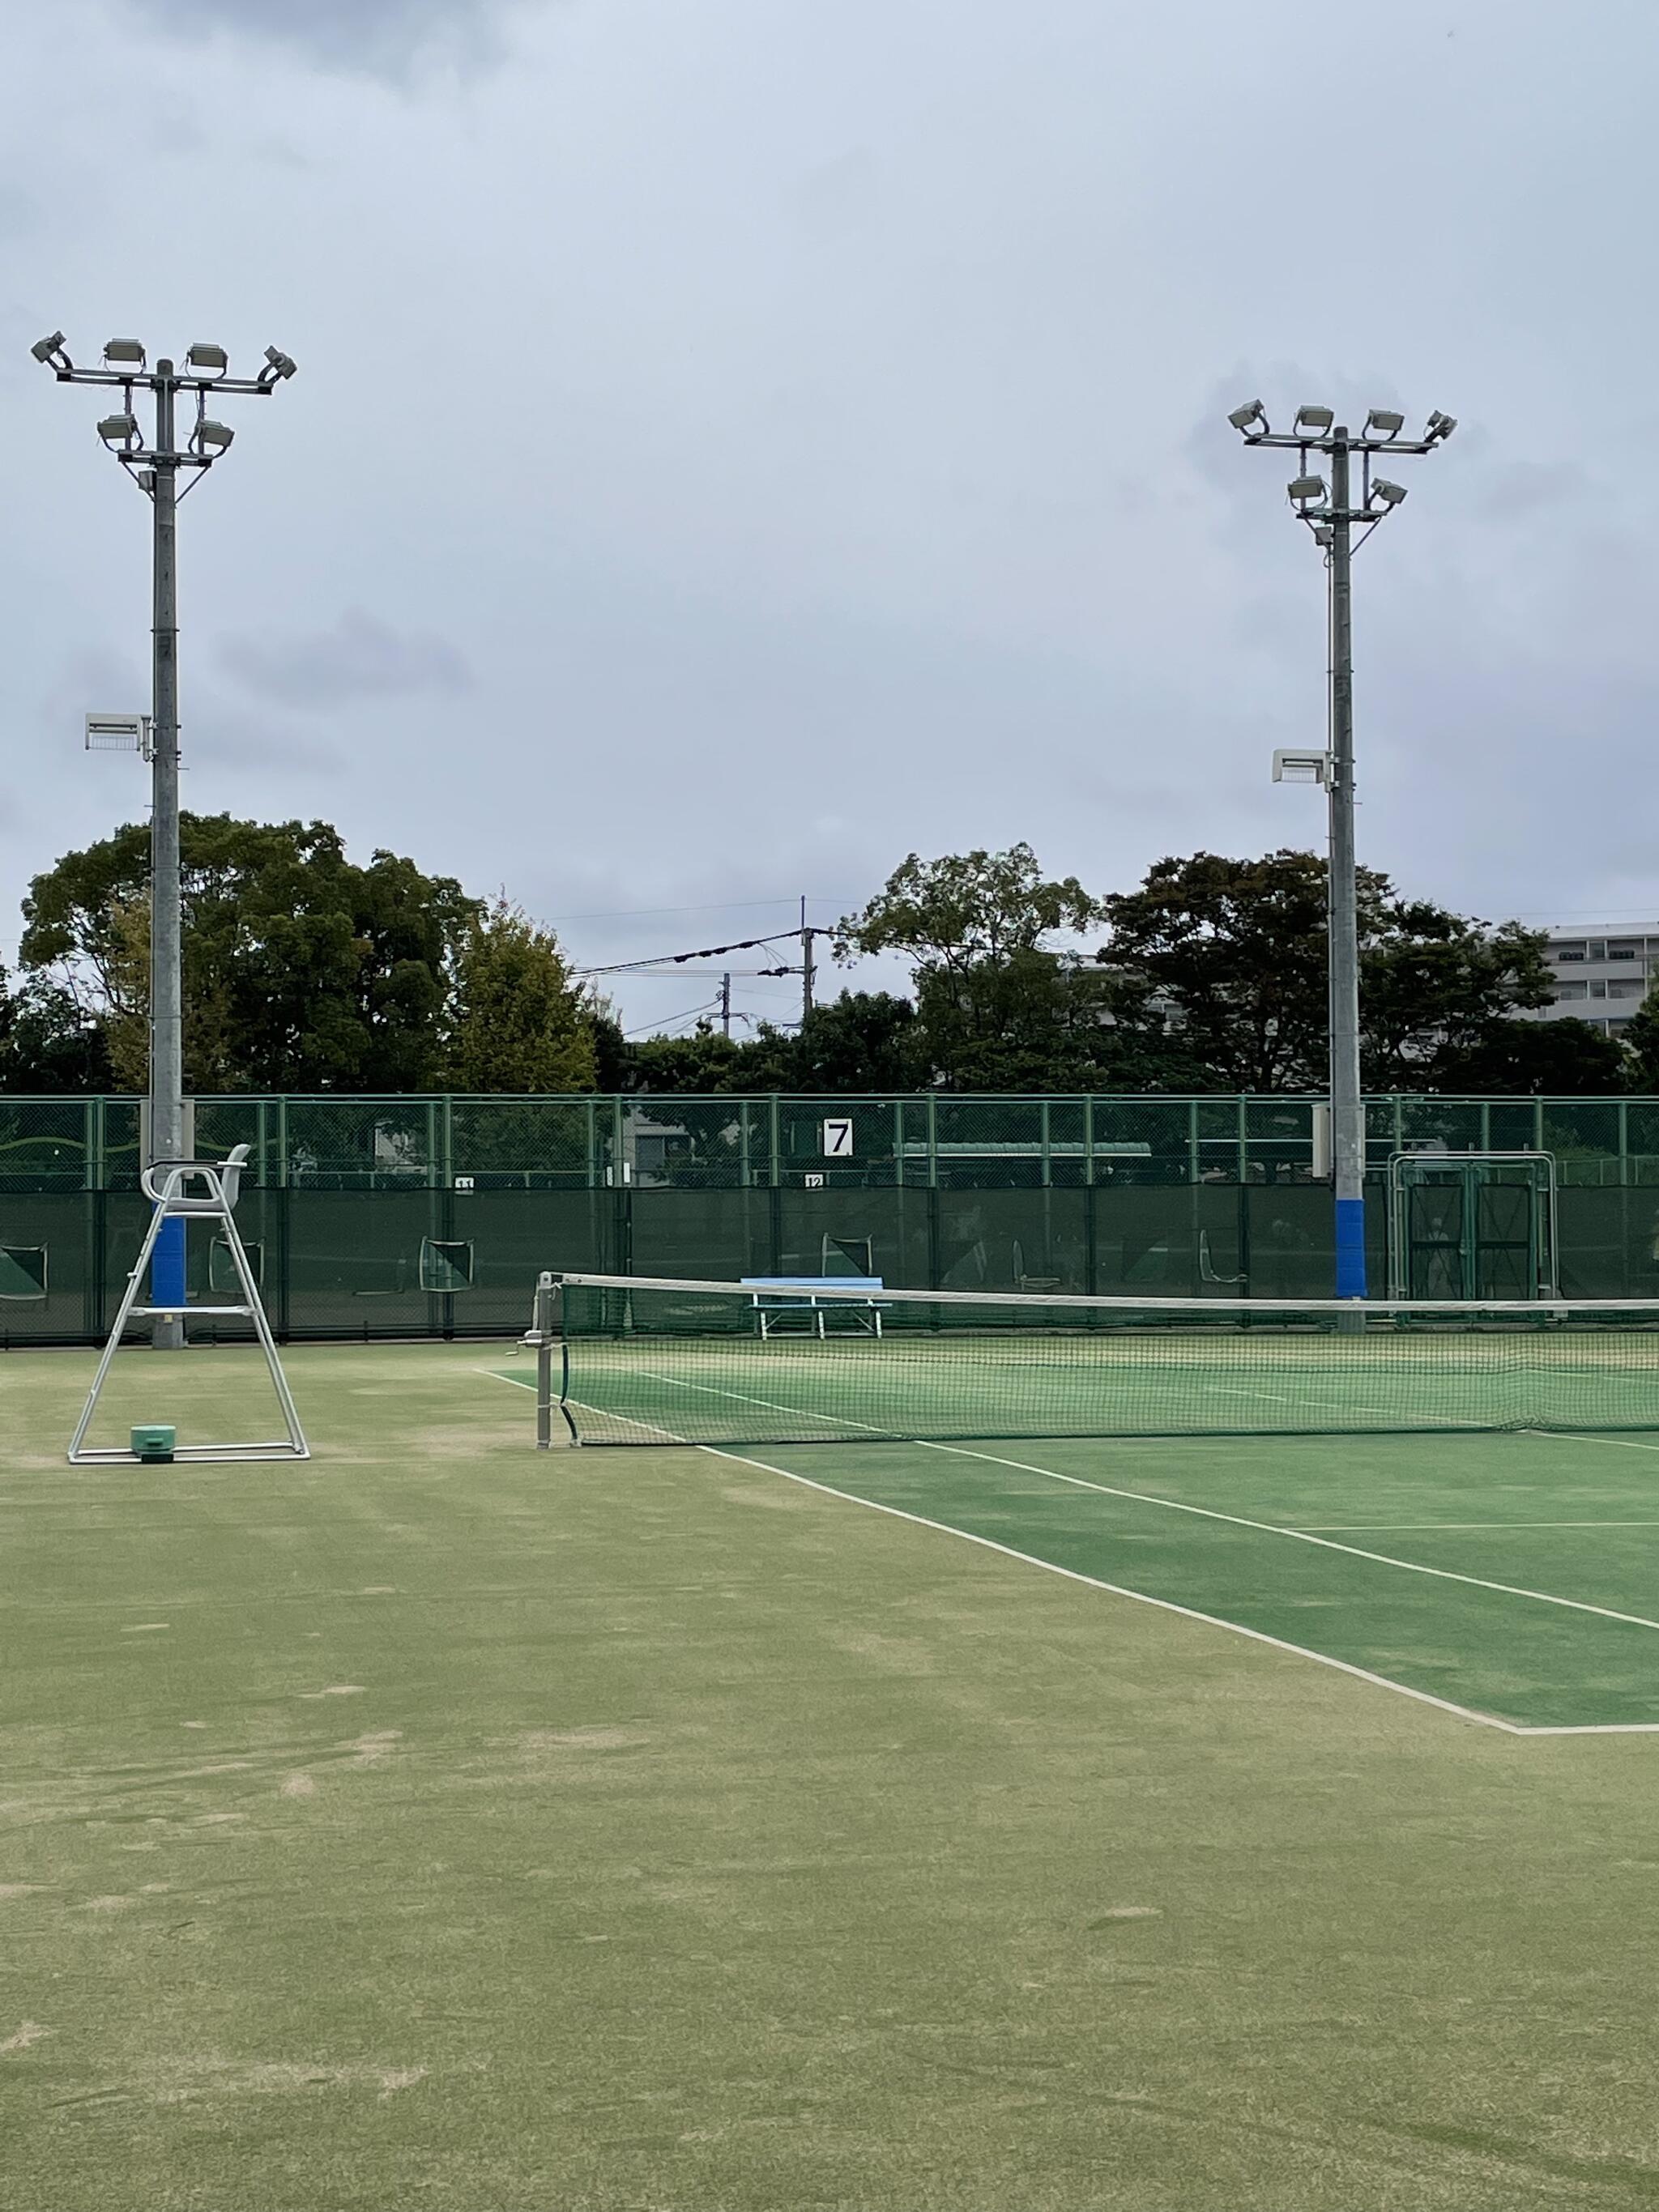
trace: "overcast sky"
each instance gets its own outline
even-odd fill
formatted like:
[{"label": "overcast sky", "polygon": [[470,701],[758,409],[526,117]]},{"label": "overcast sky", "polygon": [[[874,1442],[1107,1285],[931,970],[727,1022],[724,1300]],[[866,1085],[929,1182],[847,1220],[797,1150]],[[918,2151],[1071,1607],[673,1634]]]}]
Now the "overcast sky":
[{"label": "overcast sky", "polygon": [[[1160,854],[1320,842],[1321,795],[1270,784],[1272,748],[1322,743],[1325,611],[1319,557],[1285,502],[1285,457],[1243,451],[1223,417],[1241,399],[1449,410],[1462,427],[1443,452],[1400,465],[1412,494],[1356,565],[1360,855],[1413,889],[1485,917],[1659,919],[1655,807],[1659,430],[1652,231],[1659,182],[1654,0],[1399,0],[1385,9],[1221,0],[58,0],[9,16],[0,112],[0,402],[8,431],[0,945],[30,874],[143,809],[142,768],[81,750],[82,711],[148,700],[148,508],[94,440],[97,394],[55,386],[27,349],[57,327],[86,361],[118,333],[164,352],[213,337],[248,372],[275,341],[301,368],[271,401],[229,404],[239,440],[180,515],[185,803],[199,810],[334,820],[360,857],[383,843],[552,921],[582,964],[717,942],[861,902],[900,858],[1029,839],[1052,870],[1123,889]],[[630,1024],[681,1014],[716,987],[685,975],[619,993]],[[742,983],[739,1006],[787,1014],[796,985]]]}]

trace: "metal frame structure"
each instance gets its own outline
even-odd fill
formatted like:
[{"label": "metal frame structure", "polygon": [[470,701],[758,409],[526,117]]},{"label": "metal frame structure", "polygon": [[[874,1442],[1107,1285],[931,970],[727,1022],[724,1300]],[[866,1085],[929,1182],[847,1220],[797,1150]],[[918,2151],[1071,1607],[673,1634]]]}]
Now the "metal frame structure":
[{"label": "metal frame structure", "polygon": [[1531,1188],[1542,1194],[1544,1202],[1543,1237],[1533,1237],[1534,1279],[1530,1293],[1546,1302],[1559,1297],[1559,1180],[1554,1154],[1539,1151],[1433,1151],[1419,1149],[1391,1153],[1388,1166],[1389,1295],[1391,1298],[1409,1298],[1410,1246],[1407,1194],[1414,1182],[1421,1188],[1423,1176],[1413,1179],[1407,1170],[1525,1164],[1541,1172],[1541,1184],[1535,1176]]},{"label": "metal frame structure", "polygon": [[[264,1354],[287,1432],[282,1440],[179,1445],[172,1456],[180,1464],[309,1459],[310,1454],[248,1258],[234,1219],[241,1171],[249,1147],[239,1145],[224,1162],[177,1162],[145,1168],[141,1181],[154,1210],[67,1455],[71,1465],[141,1464],[130,1447],[86,1447],[85,1443],[111,1364],[130,1321],[166,1318],[177,1323],[181,1341],[185,1324],[191,1318],[235,1318],[251,1321]],[[218,1222],[234,1261],[245,1302],[232,1304],[139,1304],[143,1285],[166,1222],[195,1218]]]}]

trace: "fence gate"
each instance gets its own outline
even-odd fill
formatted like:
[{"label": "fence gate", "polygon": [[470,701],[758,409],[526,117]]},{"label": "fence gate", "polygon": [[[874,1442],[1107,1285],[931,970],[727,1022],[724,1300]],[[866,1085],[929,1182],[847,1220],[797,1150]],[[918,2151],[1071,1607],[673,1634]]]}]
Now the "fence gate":
[{"label": "fence gate", "polygon": [[1534,1299],[1558,1296],[1557,1182],[1553,1155],[1539,1152],[1455,1152],[1425,1151],[1392,1155],[1389,1164],[1389,1296],[1407,1299]]}]

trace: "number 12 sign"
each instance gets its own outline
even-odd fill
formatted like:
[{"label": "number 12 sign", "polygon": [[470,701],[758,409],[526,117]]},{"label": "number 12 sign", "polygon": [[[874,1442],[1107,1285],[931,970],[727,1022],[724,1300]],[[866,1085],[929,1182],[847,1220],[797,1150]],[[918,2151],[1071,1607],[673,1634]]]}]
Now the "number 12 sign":
[{"label": "number 12 sign", "polygon": [[824,1118],[822,1127],[822,1150],[824,1157],[850,1158],[854,1153],[853,1139],[854,1124],[851,1117]]}]

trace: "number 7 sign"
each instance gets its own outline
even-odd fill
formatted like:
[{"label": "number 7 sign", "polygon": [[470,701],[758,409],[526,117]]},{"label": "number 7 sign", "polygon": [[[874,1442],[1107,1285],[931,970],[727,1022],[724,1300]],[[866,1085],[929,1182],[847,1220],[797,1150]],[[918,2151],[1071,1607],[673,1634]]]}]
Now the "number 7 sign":
[{"label": "number 7 sign", "polygon": [[825,1158],[852,1158],[854,1121],[849,1117],[826,1118],[823,1122],[822,1135],[822,1149]]}]

